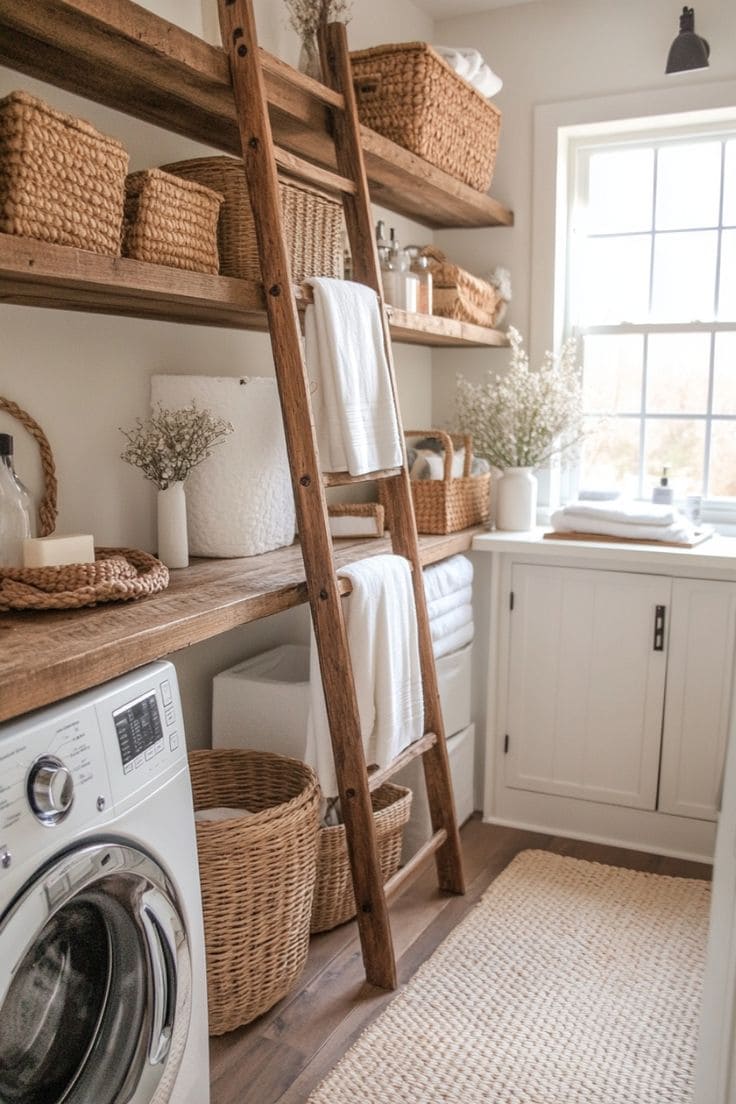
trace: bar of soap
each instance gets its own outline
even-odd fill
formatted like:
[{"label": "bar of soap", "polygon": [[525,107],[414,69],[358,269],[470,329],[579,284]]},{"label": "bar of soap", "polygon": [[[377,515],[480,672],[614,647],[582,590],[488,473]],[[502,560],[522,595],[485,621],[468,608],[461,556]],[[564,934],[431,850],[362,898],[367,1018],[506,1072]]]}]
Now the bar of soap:
[{"label": "bar of soap", "polygon": [[81,563],[93,563],[95,559],[93,535],[84,534],[73,534],[64,536],[53,535],[45,537],[24,539],[22,543],[23,568],[33,568]]}]

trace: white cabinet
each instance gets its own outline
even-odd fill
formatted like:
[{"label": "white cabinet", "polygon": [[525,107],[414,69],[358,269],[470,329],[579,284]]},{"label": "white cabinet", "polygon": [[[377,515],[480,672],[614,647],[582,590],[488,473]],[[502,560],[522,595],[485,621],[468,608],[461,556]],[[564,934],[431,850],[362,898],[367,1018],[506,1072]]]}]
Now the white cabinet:
[{"label": "white cabinet", "polygon": [[506,787],[700,819],[716,819],[730,701],[736,619],[736,584],[673,578],[661,575],[514,563],[511,569],[512,608],[509,623],[504,779]]}]

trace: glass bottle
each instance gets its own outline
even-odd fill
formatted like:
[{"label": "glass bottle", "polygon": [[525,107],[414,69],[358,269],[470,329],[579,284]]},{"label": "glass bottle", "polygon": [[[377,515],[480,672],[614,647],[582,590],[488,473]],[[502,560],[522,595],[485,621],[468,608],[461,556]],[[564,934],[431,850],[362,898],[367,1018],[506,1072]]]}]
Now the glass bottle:
[{"label": "glass bottle", "polygon": [[433,279],[429,266],[430,262],[428,256],[418,255],[413,258],[412,269],[418,280],[417,299],[417,313],[431,315],[433,306]]},{"label": "glass bottle", "polygon": [[29,501],[28,493],[15,475],[12,462],[12,437],[3,433],[0,437],[0,449],[5,449],[0,454],[0,566],[22,567],[22,540],[31,536]]},{"label": "glass bottle", "polygon": [[17,475],[14,465],[14,440],[12,435],[5,433],[0,433],[0,461],[9,469],[13,480],[19,492],[28,516],[31,532],[30,536],[35,536],[35,508],[33,500],[29,491]]}]

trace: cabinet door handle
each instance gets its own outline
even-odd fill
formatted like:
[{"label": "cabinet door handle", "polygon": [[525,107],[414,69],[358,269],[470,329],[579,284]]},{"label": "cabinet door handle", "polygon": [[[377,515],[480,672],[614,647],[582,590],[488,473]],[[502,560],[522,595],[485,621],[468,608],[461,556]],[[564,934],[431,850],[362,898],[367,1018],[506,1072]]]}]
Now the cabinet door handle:
[{"label": "cabinet door handle", "polygon": [[658,604],[655,608],[653,650],[661,652],[664,651],[665,623],[666,607]]}]

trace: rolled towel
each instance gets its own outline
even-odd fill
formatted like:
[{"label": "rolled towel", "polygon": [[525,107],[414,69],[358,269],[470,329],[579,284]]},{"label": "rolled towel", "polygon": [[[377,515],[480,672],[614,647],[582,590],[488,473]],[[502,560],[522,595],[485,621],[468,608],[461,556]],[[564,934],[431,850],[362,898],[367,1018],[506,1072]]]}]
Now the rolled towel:
[{"label": "rolled towel", "polygon": [[438,46],[434,45],[434,49],[451,67],[455,72],[473,86],[484,97],[489,98],[498,93],[503,86],[502,80],[493,72],[477,49],[468,47],[460,47]]},{"label": "rolled towel", "polygon": [[245,809],[225,807],[213,807],[195,811],[194,817],[196,822],[221,822],[234,819],[253,817],[254,813]]},{"label": "rolled towel", "polygon": [[472,584],[473,578],[473,564],[465,555],[458,554],[424,568],[423,575],[426,599],[429,604],[439,598],[457,591]]},{"label": "rolled towel", "polygon": [[430,622],[439,618],[451,611],[461,606],[472,604],[472,586],[468,585],[432,601],[427,603],[427,611]]}]

